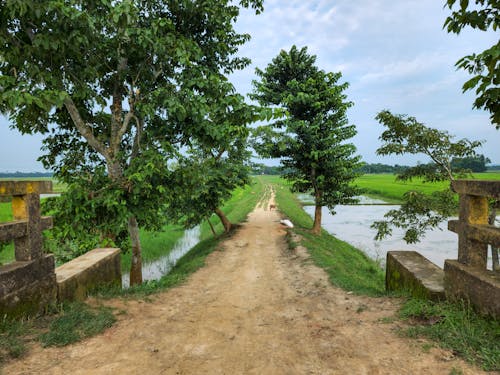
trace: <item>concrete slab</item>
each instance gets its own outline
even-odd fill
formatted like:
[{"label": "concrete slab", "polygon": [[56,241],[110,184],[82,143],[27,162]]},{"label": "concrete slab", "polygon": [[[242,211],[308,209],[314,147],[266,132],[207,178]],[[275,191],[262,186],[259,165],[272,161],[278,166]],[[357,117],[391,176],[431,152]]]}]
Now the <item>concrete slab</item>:
[{"label": "concrete slab", "polygon": [[417,252],[413,251],[390,251],[387,253],[386,280],[386,289],[390,291],[405,290],[409,291],[413,296],[437,300],[445,299],[444,286],[444,274],[443,270]]},{"label": "concrete slab", "polygon": [[70,261],[59,267],[55,270],[58,289],[58,301],[71,300],[82,300],[86,298],[88,292],[92,289],[100,285],[107,284],[114,284],[121,285],[121,276],[120,249],[116,248],[104,248],[92,250],[81,256]]}]

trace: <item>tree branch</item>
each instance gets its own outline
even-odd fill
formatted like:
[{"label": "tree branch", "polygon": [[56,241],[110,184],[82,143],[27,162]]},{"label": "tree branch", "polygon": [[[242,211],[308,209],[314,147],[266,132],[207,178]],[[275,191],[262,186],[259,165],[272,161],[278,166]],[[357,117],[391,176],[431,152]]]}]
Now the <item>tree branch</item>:
[{"label": "tree branch", "polygon": [[66,108],[77,129],[81,135],[85,138],[88,143],[94,150],[100,154],[108,161],[110,161],[110,157],[109,152],[105,145],[97,139],[94,135],[90,126],[82,119],[78,110],[75,104],[71,98],[67,97],[64,101],[65,108]]}]

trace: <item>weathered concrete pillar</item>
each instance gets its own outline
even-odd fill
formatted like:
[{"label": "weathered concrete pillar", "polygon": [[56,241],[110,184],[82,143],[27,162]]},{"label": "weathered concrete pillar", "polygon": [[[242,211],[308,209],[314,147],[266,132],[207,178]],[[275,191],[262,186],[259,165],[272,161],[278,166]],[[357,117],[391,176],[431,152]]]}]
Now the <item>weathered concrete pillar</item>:
[{"label": "weathered concrete pillar", "polygon": [[17,261],[27,261],[40,258],[42,254],[42,241],[43,243],[41,226],[40,203],[40,197],[38,193],[30,193],[23,195],[14,195],[12,199],[12,208],[14,220],[27,220],[27,232],[25,237],[14,239],[15,255]]},{"label": "weathered concrete pillar", "polygon": [[478,241],[467,235],[467,224],[488,225],[488,201],[487,197],[474,195],[460,194],[460,214],[459,212],[460,228],[458,234],[459,238],[458,251],[458,262],[474,267],[486,269],[488,244],[483,241]]}]

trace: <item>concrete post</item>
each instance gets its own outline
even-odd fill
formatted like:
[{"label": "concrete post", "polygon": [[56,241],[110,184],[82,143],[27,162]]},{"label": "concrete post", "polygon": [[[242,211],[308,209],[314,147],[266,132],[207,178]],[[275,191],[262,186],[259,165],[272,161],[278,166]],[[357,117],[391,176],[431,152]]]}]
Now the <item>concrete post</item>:
[{"label": "concrete post", "polygon": [[484,269],[486,269],[487,263],[487,256],[488,244],[483,241],[478,241],[467,235],[467,224],[488,225],[488,198],[481,196],[460,194],[460,208],[459,219],[461,224],[458,234],[459,238],[458,251],[458,261],[463,264]]},{"label": "concrete post", "polygon": [[14,240],[15,252],[16,261],[27,261],[37,259],[42,256],[42,242],[43,242],[41,226],[40,203],[40,197],[39,193],[29,193],[22,195],[14,195],[12,199],[12,208],[14,220],[27,220],[27,232],[26,236],[22,238],[18,238]]}]

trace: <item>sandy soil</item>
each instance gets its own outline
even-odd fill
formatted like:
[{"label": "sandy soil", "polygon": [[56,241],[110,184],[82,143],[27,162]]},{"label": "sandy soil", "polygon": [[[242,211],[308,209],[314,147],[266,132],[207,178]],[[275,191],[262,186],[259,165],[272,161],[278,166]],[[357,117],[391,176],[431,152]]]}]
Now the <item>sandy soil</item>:
[{"label": "sandy soil", "polygon": [[304,249],[299,248],[292,252],[287,249],[284,229],[279,223],[279,213],[268,206],[275,202],[261,202],[238,232],[207,259],[207,266],[190,277],[187,283],[155,296],[151,301],[110,301],[116,307],[127,311],[119,316],[119,322],[103,334],[70,347],[43,349],[35,346],[28,356],[4,367],[4,374],[275,374],[449,374],[454,368],[464,374],[481,374],[480,370],[472,368],[446,351],[434,348],[424,350],[424,342],[400,337],[396,333],[398,323],[384,323],[396,313],[398,301],[393,299],[358,297],[330,285],[325,272],[311,264]]}]

